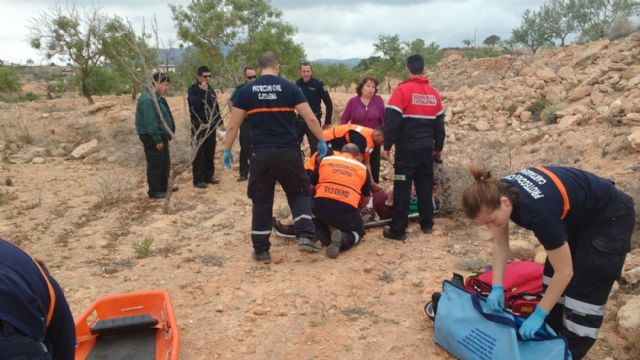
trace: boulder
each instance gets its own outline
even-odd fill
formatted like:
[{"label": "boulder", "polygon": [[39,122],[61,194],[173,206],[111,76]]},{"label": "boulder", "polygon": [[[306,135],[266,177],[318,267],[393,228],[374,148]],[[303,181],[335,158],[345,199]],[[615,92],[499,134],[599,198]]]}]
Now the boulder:
[{"label": "boulder", "polygon": [[582,84],[573,90],[569,93],[568,98],[571,101],[577,101],[584,98],[589,95],[591,94],[593,87],[589,85],[586,84]]},{"label": "boulder", "polygon": [[32,158],[39,157],[43,157],[47,155],[47,151],[45,148],[37,147],[33,147],[27,152]]},{"label": "boulder", "polygon": [[619,334],[633,345],[639,348],[640,334],[640,295],[634,295],[629,297],[625,304],[618,310],[617,317]]},{"label": "boulder", "polygon": [[634,284],[640,281],[640,267],[637,267],[637,268],[627,271],[622,275],[622,279],[628,284]]},{"label": "boulder", "polygon": [[86,109],[86,113],[89,114],[94,114],[101,110],[106,109],[113,107],[117,105],[117,102],[113,101],[104,101],[106,102],[102,102],[96,103],[90,106]]},{"label": "boulder", "polygon": [[558,77],[553,69],[546,67],[536,71],[535,75],[541,80],[545,81],[546,82],[550,82],[557,81]]},{"label": "boulder", "polygon": [[90,141],[82,144],[75,148],[70,155],[71,158],[76,159],[80,159],[85,157],[97,151],[98,147],[98,139],[94,139]]},{"label": "boulder", "polygon": [[588,78],[583,82],[586,84],[591,85],[602,82],[605,76],[608,72],[608,68],[603,66],[599,66],[599,67],[592,71]]},{"label": "boulder", "polygon": [[569,66],[564,66],[558,70],[557,75],[561,78],[565,80],[573,80],[575,76],[575,72],[573,68]]},{"label": "boulder", "polygon": [[640,113],[627,113],[623,119],[623,123],[628,124],[633,124],[640,123]]},{"label": "boulder", "polygon": [[627,138],[631,145],[635,150],[640,151],[640,127],[638,127],[634,129],[634,130]]},{"label": "boulder", "polygon": [[583,68],[589,66],[602,56],[604,48],[608,48],[609,40],[603,40],[594,42],[584,51],[577,53],[578,57],[573,63],[573,68]]},{"label": "boulder", "polygon": [[51,150],[50,151],[51,156],[56,157],[64,157],[68,154],[67,153],[64,149],[60,148],[56,148]]},{"label": "boulder", "polygon": [[520,120],[523,122],[529,122],[532,120],[533,116],[532,112],[528,111],[523,111],[520,115]]},{"label": "boulder", "polygon": [[631,90],[637,88],[637,87],[640,83],[640,76],[636,76],[628,80],[625,86],[625,90]]},{"label": "boulder", "polygon": [[535,248],[532,244],[527,241],[523,240],[511,240],[509,242],[510,254],[510,258],[513,259],[530,260],[534,259],[535,255]]},{"label": "boulder", "polygon": [[34,157],[32,161],[30,162],[33,164],[43,164],[45,163],[45,159],[41,157]]},{"label": "boulder", "polygon": [[640,65],[633,65],[624,70],[621,75],[621,79],[628,80],[640,75]]},{"label": "boulder", "polygon": [[625,113],[633,113],[640,112],[640,98],[639,98],[631,96],[621,100],[621,105],[624,112]]},{"label": "boulder", "polygon": [[582,116],[578,114],[577,115],[573,115],[565,116],[559,119],[558,122],[558,127],[562,129],[565,129],[579,125],[582,120]]},{"label": "boulder", "polygon": [[620,115],[625,112],[624,111],[623,104],[621,100],[619,99],[615,99],[609,106],[609,114],[615,116]]},{"label": "boulder", "polygon": [[476,122],[475,121],[474,126],[477,131],[487,131],[491,129],[491,127],[489,123],[487,121],[483,120],[480,120]]}]

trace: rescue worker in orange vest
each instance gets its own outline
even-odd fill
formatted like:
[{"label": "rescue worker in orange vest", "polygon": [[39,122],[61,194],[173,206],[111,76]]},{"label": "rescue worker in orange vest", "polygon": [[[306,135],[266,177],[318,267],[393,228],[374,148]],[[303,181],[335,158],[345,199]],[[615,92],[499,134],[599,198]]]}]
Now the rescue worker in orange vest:
[{"label": "rescue worker in orange vest", "polygon": [[[375,147],[384,144],[384,129],[382,126],[374,129],[359,125],[353,124],[343,124],[337,125],[329,129],[323,130],[323,136],[325,141],[329,144],[330,148],[337,149],[341,149],[347,144],[355,144],[358,148],[363,156],[363,161],[371,176],[370,156]],[[372,191],[380,191],[384,190],[378,184],[374,182],[372,177]]]},{"label": "rescue worker in orange vest", "polygon": [[340,251],[344,251],[359,243],[364,235],[364,226],[359,209],[366,205],[371,192],[371,182],[369,173],[362,162],[363,157],[358,148],[355,144],[347,144],[342,149],[341,153],[322,158],[315,170],[310,177],[310,182],[315,185],[315,191],[313,209],[316,240],[320,240],[327,248],[326,253],[329,258],[337,258]]}]

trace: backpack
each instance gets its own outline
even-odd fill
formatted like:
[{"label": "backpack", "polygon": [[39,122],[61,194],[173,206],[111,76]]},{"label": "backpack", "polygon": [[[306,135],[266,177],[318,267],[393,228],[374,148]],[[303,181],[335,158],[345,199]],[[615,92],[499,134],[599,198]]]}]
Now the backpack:
[{"label": "backpack", "polygon": [[[529,261],[518,261],[509,263],[505,266],[503,283],[505,295],[505,306],[506,310],[516,315],[527,316],[534,311],[543,294],[543,285],[542,281],[544,265]],[[465,281],[461,275],[454,273],[452,282],[462,286],[470,292],[486,297],[491,293],[492,281],[492,270],[481,272],[468,276]],[[424,310],[427,316],[433,320],[435,318],[437,310],[437,303],[441,294],[437,292],[432,294],[432,299],[425,305]]]}]

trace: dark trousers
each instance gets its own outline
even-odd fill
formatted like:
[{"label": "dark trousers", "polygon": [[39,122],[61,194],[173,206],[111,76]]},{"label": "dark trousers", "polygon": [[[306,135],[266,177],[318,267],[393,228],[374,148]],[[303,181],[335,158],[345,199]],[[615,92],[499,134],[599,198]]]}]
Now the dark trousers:
[{"label": "dark trousers", "polygon": [[[622,198],[615,216],[606,222],[588,226],[569,232],[569,241],[573,264],[574,275],[560,300],[552,309],[546,321],[556,332],[567,338],[569,346],[573,359],[580,359],[585,356],[594,343],[596,339],[604,318],[606,303],[613,284],[620,276],[626,256],[626,251],[612,251],[608,248],[605,252],[600,244],[618,244],[620,249],[628,249],[635,222],[635,213],[633,207],[633,201],[625,194],[621,193]],[[543,282],[545,291],[554,272],[548,259],[545,263]]]},{"label": "dark trousers", "polygon": [[370,163],[372,179],[375,183],[379,183],[380,166],[381,156],[381,152],[379,144],[378,146],[374,146],[374,148],[370,156]]},{"label": "dark trousers", "polygon": [[304,170],[301,152],[294,148],[283,149],[271,148],[269,149],[253,149],[250,162],[250,170],[251,176],[249,180],[247,193],[253,204],[251,237],[254,250],[258,252],[268,251],[270,247],[269,239],[272,228],[272,213],[274,198],[274,194],[276,182],[280,184],[285,193],[292,214],[295,234],[299,238],[314,239],[314,228],[311,215],[311,202],[309,180]]},{"label": "dark trousers", "polygon": [[49,360],[52,358],[44,346],[44,344],[36,341],[25,335],[8,323],[0,320],[0,360],[20,360],[24,359],[35,360]]},{"label": "dark trousers", "polygon": [[217,141],[215,133],[211,133],[204,141],[198,150],[192,164],[192,172],[193,184],[202,183],[207,183],[214,177],[214,155]]},{"label": "dark trousers", "polygon": [[[310,152],[309,156],[313,155],[317,150],[317,146],[318,140],[308,127],[306,123],[302,118],[298,117],[298,140],[301,145],[303,140],[305,135],[306,135],[308,143],[310,148]],[[318,120],[321,121],[322,112],[315,114]]]},{"label": "dark trousers", "polygon": [[400,234],[404,234],[408,225],[408,218],[411,196],[412,184],[415,185],[416,192],[420,226],[424,228],[431,228],[433,225],[433,205],[432,198],[433,176],[433,152],[432,148],[421,148],[423,149],[401,150],[396,149],[394,166],[393,209],[392,219],[390,227],[393,232]]},{"label": "dark trousers", "polygon": [[365,233],[362,219],[359,211],[350,205],[339,201],[323,198],[315,198],[313,204],[314,223],[316,234],[316,240],[320,240],[324,246],[328,246],[331,241],[331,226],[343,232],[343,241],[341,245],[340,251],[344,251],[359,243]]},{"label": "dark trousers", "polygon": [[239,164],[239,175],[244,177],[248,177],[250,167],[249,166],[249,162],[251,150],[250,134],[251,130],[249,123],[244,121],[240,128],[239,141],[240,145]]},{"label": "dark trousers", "polygon": [[145,155],[147,167],[147,172],[148,194],[150,195],[160,193],[165,193],[167,190],[170,167],[170,160],[169,143],[167,140],[163,139],[164,146],[162,150],[156,150],[156,145],[150,135],[140,135],[139,137],[144,146]]}]

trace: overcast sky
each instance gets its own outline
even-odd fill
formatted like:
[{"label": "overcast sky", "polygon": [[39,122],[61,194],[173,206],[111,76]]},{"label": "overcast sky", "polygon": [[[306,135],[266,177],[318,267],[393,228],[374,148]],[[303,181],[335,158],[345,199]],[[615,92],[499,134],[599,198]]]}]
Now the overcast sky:
[{"label": "overcast sky", "polygon": [[[373,55],[373,46],[379,34],[398,34],[404,42],[420,37],[429,42],[433,41],[443,46],[462,46],[462,40],[476,38],[479,45],[488,35],[495,34],[504,39],[510,36],[511,29],[519,25],[521,16],[526,8],[537,9],[545,0],[382,0],[374,1],[324,0],[309,1],[303,0],[272,0],[271,5],[283,11],[284,19],[297,28],[295,40],[303,45],[309,59],[330,58],[340,59],[353,58],[364,58]],[[0,59],[11,62],[22,63],[31,58],[37,63],[43,61],[42,56],[29,47],[27,26],[31,19],[50,5],[53,1],[35,0],[0,0],[0,9],[2,16],[0,23]],[[81,6],[97,4],[108,14],[129,18],[139,24],[143,18],[150,19],[156,14],[159,24],[161,38],[166,41],[178,39],[167,3],[155,0],[104,0],[98,1],[76,0],[68,2]],[[168,3],[187,5],[190,0],[173,0]]]}]

